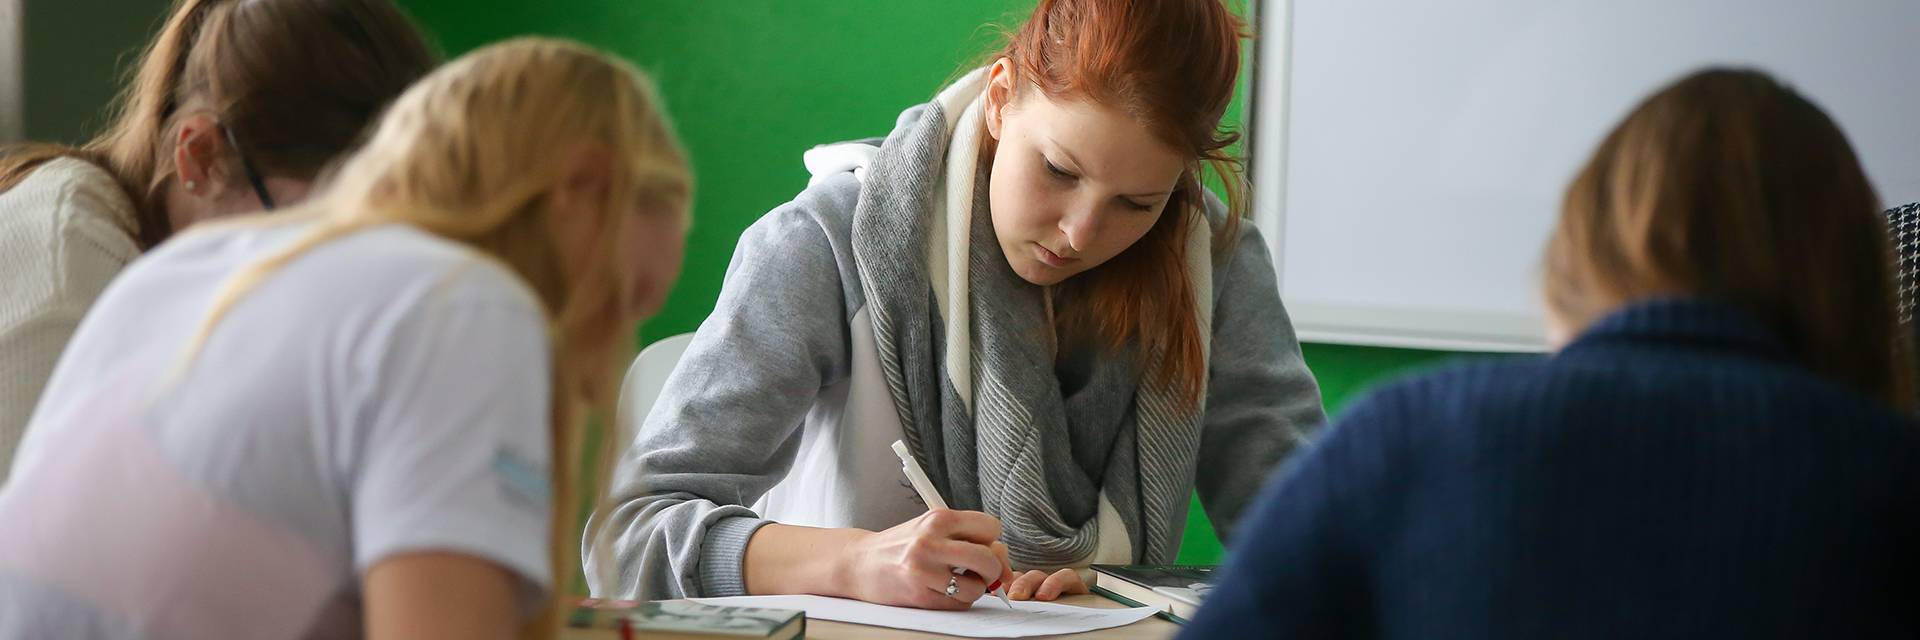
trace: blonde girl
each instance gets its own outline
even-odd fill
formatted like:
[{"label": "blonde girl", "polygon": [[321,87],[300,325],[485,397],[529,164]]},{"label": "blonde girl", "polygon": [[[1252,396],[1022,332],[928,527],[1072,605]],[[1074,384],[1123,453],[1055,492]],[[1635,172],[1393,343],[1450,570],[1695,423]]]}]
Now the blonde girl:
[{"label": "blonde girl", "polygon": [[492,45],[451,63],[405,93],[327,191],[285,215],[212,225],[172,241],[134,266],[110,288],[77,336],[50,385],[14,480],[0,491],[0,637],[246,637],[496,638],[552,635],[557,622],[552,591],[575,575],[573,509],[598,483],[574,471],[583,407],[608,405],[609,363],[636,320],[657,307],[678,270],[691,188],[686,162],[648,81],[637,71],[590,49],[546,39]]}]

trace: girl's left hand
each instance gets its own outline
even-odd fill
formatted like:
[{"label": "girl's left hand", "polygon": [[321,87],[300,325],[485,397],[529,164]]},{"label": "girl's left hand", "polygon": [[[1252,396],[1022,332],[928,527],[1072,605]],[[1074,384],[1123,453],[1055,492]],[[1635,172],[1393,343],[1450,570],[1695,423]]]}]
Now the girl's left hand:
[{"label": "girl's left hand", "polygon": [[1016,578],[1008,588],[1008,598],[1015,600],[1027,600],[1052,601],[1064,595],[1077,595],[1089,593],[1088,587],[1075,570],[1070,568],[1064,568],[1049,574],[1039,570],[1028,571]]}]

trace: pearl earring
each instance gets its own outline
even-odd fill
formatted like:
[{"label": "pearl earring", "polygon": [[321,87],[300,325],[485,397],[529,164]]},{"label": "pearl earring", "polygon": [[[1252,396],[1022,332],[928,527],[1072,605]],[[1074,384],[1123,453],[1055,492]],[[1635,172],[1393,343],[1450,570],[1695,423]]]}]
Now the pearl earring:
[{"label": "pearl earring", "polygon": [[184,184],[185,188],[190,192],[194,191],[197,187],[197,183],[192,180],[187,180]]}]

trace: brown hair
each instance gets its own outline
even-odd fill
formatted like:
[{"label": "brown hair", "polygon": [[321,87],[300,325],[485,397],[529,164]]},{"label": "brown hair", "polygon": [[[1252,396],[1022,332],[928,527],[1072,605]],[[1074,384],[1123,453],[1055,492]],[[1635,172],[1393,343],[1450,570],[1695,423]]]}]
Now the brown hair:
[{"label": "brown hair", "polygon": [[[310,179],[355,143],[366,126],[390,100],[433,67],[435,57],[414,25],[390,0],[176,0],[166,23],[146,49],[116,103],[115,117],[104,131],[80,148],[35,143],[18,147],[0,161],[0,191],[11,188],[47,160],[70,155],[104,167],[128,193],[138,212],[142,245],[150,247],[173,233],[163,205],[166,184],[173,171],[172,131],[186,107],[209,110],[245,149],[245,156],[264,174]],[[236,182],[243,173],[237,169],[225,173]]]},{"label": "brown hair", "polygon": [[1623,303],[1661,295],[1697,296],[1734,303],[1769,324],[1807,367],[1902,409],[1911,405],[1904,355],[1907,346],[1896,329],[1890,251],[1877,197],[1845,136],[1821,109],[1791,89],[1758,71],[1711,69],[1689,75],[1648,98],[1606,137],[1567,190],[1563,209],[1543,260],[1546,304],[1570,328],[1581,328]]},{"label": "brown hair", "polygon": [[1042,0],[1026,23],[1012,35],[997,56],[1009,59],[1021,79],[1054,100],[1086,100],[1122,110],[1149,128],[1161,141],[1191,158],[1159,220],[1143,238],[1104,265],[1069,282],[1061,290],[1078,303],[1063,307],[1059,321],[1069,335],[1089,337],[1113,350],[1135,342],[1153,381],[1173,385],[1180,397],[1197,407],[1207,374],[1195,299],[1213,292],[1192,290],[1186,268],[1187,235],[1196,224],[1207,224],[1202,175],[1210,167],[1225,185],[1229,215],[1213,235],[1216,255],[1230,249],[1245,211],[1240,162],[1226,151],[1240,136],[1219,126],[1233,96],[1240,65],[1240,39],[1247,37],[1243,22],[1218,0]]}]

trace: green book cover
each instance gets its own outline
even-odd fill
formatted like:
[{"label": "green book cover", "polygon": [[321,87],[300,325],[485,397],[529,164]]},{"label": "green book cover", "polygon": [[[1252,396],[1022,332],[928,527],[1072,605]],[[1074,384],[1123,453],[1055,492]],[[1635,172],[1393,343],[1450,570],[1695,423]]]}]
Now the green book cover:
[{"label": "green book cover", "polygon": [[1183,623],[1195,614],[1211,588],[1215,567],[1208,565],[1092,565],[1092,570],[1097,574],[1093,591],[1126,604],[1152,607],[1160,610],[1172,621]]}]

